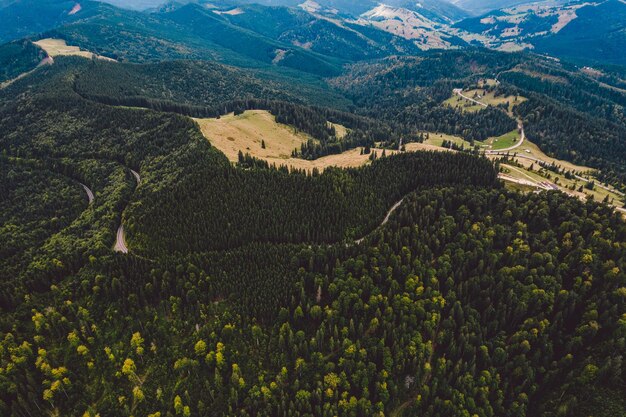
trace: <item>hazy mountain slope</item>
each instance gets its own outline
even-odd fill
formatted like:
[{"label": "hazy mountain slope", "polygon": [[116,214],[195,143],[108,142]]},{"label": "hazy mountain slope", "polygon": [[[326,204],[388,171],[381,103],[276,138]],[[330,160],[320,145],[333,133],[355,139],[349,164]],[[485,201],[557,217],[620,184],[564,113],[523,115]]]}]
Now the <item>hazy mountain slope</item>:
[{"label": "hazy mountain slope", "polygon": [[326,55],[351,60],[369,59],[401,53],[416,53],[420,50],[412,43],[381,30],[363,30],[362,26],[349,24],[338,19],[334,19],[314,15],[298,9],[282,7],[265,7],[257,5],[249,5],[236,8],[226,12],[221,12],[221,16],[233,24],[250,30],[278,41],[297,46]]},{"label": "hazy mountain slope", "polygon": [[200,6],[194,5],[187,5],[163,16],[185,28],[188,32],[199,38],[221,46],[243,55],[268,64],[272,63],[277,65],[286,66],[307,72],[311,72],[321,75],[330,75],[339,71],[338,63],[330,62],[320,55],[316,55],[302,48],[273,40],[253,31],[230,24],[226,18]]},{"label": "hazy mountain slope", "polygon": [[592,5],[580,8],[576,13],[578,17],[557,33],[547,37],[538,39],[534,44],[538,51],[580,62],[594,61],[622,65],[626,65],[626,3],[618,0],[610,0],[596,6]]},{"label": "hazy mountain slope", "polygon": [[459,7],[469,11],[476,14],[480,14],[488,12],[494,10],[502,8],[511,7],[517,5],[522,4],[526,2],[526,0],[453,0],[452,3]]},{"label": "hazy mountain slope", "polygon": [[271,39],[243,28],[236,27],[219,15],[198,5],[190,5],[159,13],[147,13],[120,9],[106,3],[90,3],[89,14],[80,19],[37,36],[66,39],[67,43],[95,53],[121,61],[140,62],[150,62],[177,59],[209,59],[233,65],[250,67],[275,66],[290,68],[319,75],[332,75],[339,71],[341,61],[333,58],[315,53],[294,45]]},{"label": "hazy mountain slope", "polygon": [[443,17],[436,17],[436,20],[432,20],[424,14],[407,8],[390,6],[383,4],[379,4],[378,6],[360,15],[355,22],[361,25],[369,25],[412,41],[422,50],[433,49],[445,49],[467,45],[464,41],[455,35]]},{"label": "hazy mountain slope", "polygon": [[578,1],[564,4],[549,2],[531,3],[492,11],[479,17],[466,19],[453,26],[466,41],[473,34],[479,37],[482,45],[492,48],[504,50],[534,49],[540,52],[581,62],[599,62],[620,64],[626,62],[623,52],[626,46],[626,3],[619,0],[597,0],[589,2]]},{"label": "hazy mountain slope", "polygon": [[449,23],[461,20],[470,16],[470,13],[463,9],[445,0],[426,0],[418,1],[392,0],[383,3],[403,7],[415,11],[432,20],[441,22],[442,23]]},{"label": "hazy mountain slope", "polygon": [[2,43],[51,29],[57,26],[83,18],[91,14],[94,8],[94,4],[89,1],[79,3],[73,0],[18,0],[8,2],[0,3],[0,43]]},{"label": "hazy mountain slope", "polygon": [[254,5],[245,5],[234,8],[216,8],[195,4],[179,5],[175,7],[168,7],[149,13],[126,10],[102,3],[94,3],[90,16],[48,32],[41,36],[65,38],[68,43],[96,53],[122,61],[145,62],[184,58],[197,59],[211,59],[238,66],[274,66],[285,67],[318,75],[329,76],[338,74],[344,62],[376,58],[397,54],[415,54],[420,50],[411,42],[381,30],[373,29],[322,16],[315,16],[300,9]]}]

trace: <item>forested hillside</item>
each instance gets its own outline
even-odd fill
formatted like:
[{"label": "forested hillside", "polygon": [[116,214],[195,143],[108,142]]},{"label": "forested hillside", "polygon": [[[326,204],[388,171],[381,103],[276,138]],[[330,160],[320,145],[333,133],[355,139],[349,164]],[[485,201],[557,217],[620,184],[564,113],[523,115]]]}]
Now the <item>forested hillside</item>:
[{"label": "forested hillside", "polygon": [[[581,68],[525,53],[506,54],[484,50],[440,51],[347,64],[354,56],[292,45],[278,63],[268,52],[286,45],[281,37],[295,27],[251,29],[249,17],[216,13],[198,5],[164,7],[152,14],[120,11],[108,5],[85,3],[106,12],[45,33],[120,62],[59,55],[38,67],[43,52],[28,40],[0,46],[1,79],[14,81],[0,85],[0,416],[146,416],[150,417],[237,416],[613,417],[626,415],[626,223],[617,208],[626,178],[626,75],[622,68]],[[233,117],[255,109],[289,133],[306,137],[285,159],[314,160],[350,149],[362,159],[358,168],[296,170],[254,158],[244,146],[233,163],[212,143],[199,118]],[[514,159],[504,145],[490,153],[481,149],[506,134],[514,142],[534,141],[524,157],[545,152],[563,159],[533,170]],[[555,184],[569,179],[581,188],[597,186],[580,168],[560,169],[566,161],[590,165],[612,199],[572,198]],[[263,150],[272,139],[253,124],[248,133]],[[346,29],[322,35],[342,34],[336,45],[350,39]],[[473,91],[474,102],[461,104],[464,91]],[[548,183],[541,173],[560,177]]]},{"label": "forested hillside", "polygon": [[451,96],[453,88],[476,86],[481,79],[497,79],[498,84],[484,89],[494,91],[496,95],[531,97],[528,101],[514,104],[513,115],[523,121],[529,138],[541,146],[543,150],[559,158],[602,169],[606,177],[623,183],[626,178],[624,163],[626,138],[626,91],[615,71],[587,69],[592,75],[569,64],[563,64],[527,54],[503,54],[481,50],[470,52],[430,52],[426,57],[393,59],[353,66],[348,74],[334,79],[333,83],[349,96],[365,114],[380,115],[401,125],[462,136],[468,140],[478,140],[501,134],[514,128],[514,119],[492,106],[478,112],[461,112],[441,104]]},{"label": "forested hillside", "polygon": [[19,41],[15,42],[9,43],[0,46],[0,83],[11,80],[33,69],[45,58],[46,54],[39,48],[27,41]]}]

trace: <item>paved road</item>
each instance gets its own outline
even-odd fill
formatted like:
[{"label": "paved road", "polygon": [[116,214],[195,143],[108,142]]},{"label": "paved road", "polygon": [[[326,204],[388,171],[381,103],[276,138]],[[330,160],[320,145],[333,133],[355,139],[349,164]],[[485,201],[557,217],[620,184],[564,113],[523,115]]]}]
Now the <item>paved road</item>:
[{"label": "paved road", "polygon": [[[496,155],[505,153],[513,150],[521,146],[525,140],[525,133],[523,123],[518,119],[518,129],[520,132],[520,140],[514,145],[508,148],[496,150],[488,150],[484,153],[491,155]],[[453,93],[469,101],[487,108],[488,105],[464,95],[461,89],[453,89]],[[598,187],[621,196],[626,195],[619,191],[599,183],[595,183]],[[514,156],[531,160],[535,162],[546,162],[536,158],[519,154],[515,154]],[[576,178],[583,181],[590,181],[590,180],[579,175],[575,175]]]},{"label": "paved road", "polygon": [[[546,161],[530,156],[518,153],[513,154],[508,156],[526,159],[534,162],[541,163],[546,163]],[[595,186],[596,186],[607,191],[612,192],[620,196],[626,195],[622,192],[613,188],[604,185],[596,181],[595,182]],[[507,155],[506,150],[501,150],[497,151],[494,151],[488,154],[493,155]],[[574,177],[582,181],[589,182],[594,180],[587,179],[579,175],[574,175]]]},{"label": "paved road", "polygon": [[[118,227],[116,238],[116,242],[114,247],[114,251],[117,252],[126,254],[130,252],[126,244],[125,233],[123,224],[120,224],[119,229]],[[130,168],[130,172],[131,172],[135,178],[137,183],[137,188],[141,182],[140,174]]]},{"label": "paved road", "polygon": [[137,183],[137,186],[139,186],[141,182],[141,179],[139,173],[131,169],[130,170],[131,172],[135,178]]},{"label": "paved road", "polygon": [[[496,150],[487,150],[486,153],[488,154],[492,154],[500,152],[505,152],[513,150],[521,146],[525,140],[525,133],[523,124],[521,120],[518,120],[518,130],[520,133],[520,138],[518,142],[512,146],[508,148]],[[487,108],[488,106],[487,104],[466,96],[463,94],[462,89],[453,89],[453,93],[467,100],[483,107]]]},{"label": "paved road", "polygon": [[124,228],[123,225],[120,225],[117,231],[117,236],[115,245],[114,250],[121,253],[127,254],[129,251],[127,246],[125,240]]},{"label": "paved road", "polygon": [[525,133],[523,124],[519,119],[518,122],[518,130],[520,133],[520,138],[518,142],[512,146],[507,148],[496,150],[486,150],[486,154],[495,154],[503,152],[508,152],[514,150],[519,147],[524,143],[526,136],[525,138]]},{"label": "paved road", "polygon": [[469,101],[486,108],[488,105],[486,104],[469,97],[465,96],[462,91],[462,89],[458,89],[458,88],[453,90],[453,93]]},{"label": "paved road", "polygon": [[84,184],[80,183],[80,184],[84,189],[88,197],[89,204],[91,204],[93,203],[95,198],[93,192]]}]

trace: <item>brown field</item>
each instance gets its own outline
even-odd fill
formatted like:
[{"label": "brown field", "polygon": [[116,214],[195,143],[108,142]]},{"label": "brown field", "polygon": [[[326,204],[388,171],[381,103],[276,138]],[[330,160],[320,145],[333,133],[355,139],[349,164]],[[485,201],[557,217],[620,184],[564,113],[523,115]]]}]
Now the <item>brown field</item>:
[{"label": "brown field", "polygon": [[[199,125],[204,136],[232,162],[237,162],[239,150],[278,166],[284,165],[292,168],[310,171],[316,168],[321,171],[329,167],[340,167],[345,168],[358,167],[369,163],[369,155],[361,155],[361,148],[352,149],[337,155],[330,155],[311,161],[292,157],[291,152],[312,138],[300,132],[295,132],[292,127],[277,123],[274,116],[263,110],[251,110],[237,116],[232,114],[216,119],[194,119]],[[445,149],[433,144],[410,143],[405,145],[407,151],[429,150],[440,151]],[[344,134],[348,130],[343,126],[334,124],[338,135]],[[398,152],[394,150],[385,150],[386,155],[392,155]],[[373,149],[372,152],[376,152],[379,157],[382,153],[383,149]],[[260,145],[265,141],[265,149]]]},{"label": "brown field", "polygon": [[[550,157],[543,152],[537,145],[533,143],[527,138],[521,146],[515,149],[515,152],[521,155],[535,158],[550,164],[554,163],[561,168],[570,171],[585,173],[593,173],[596,171],[589,167],[574,164],[567,161],[560,160]],[[534,162],[524,158],[518,158],[520,163],[525,166],[530,166]],[[534,166],[537,166],[536,162]]]},{"label": "brown field", "polygon": [[444,140],[451,142],[459,146],[463,146],[466,148],[471,148],[470,142],[469,142],[458,136],[451,135],[443,133],[427,132],[421,132],[424,136],[428,135],[428,139],[425,139],[424,144],[428,145],[432,145],[438,147],[442,146]]},{"label": "brown field", "polygon": [[[309,140],[315,140],[310,136],[301,132],[296,132],[294,128],[276,122],[274,116],[265,110],[249,110],[240,115],[229,114],[218,119],[195,119],[205,137],[217,148],[222,151],[231,162],[237,162],[239,151],[246,153],[278,166],[283,165],[298,169],[311,170],[315,168],[322,170],[330,166],[347,167],[355,167],[366,164],[369,160],[369,155],[360,155],[360,149],[353,149],[338,155],[331,155],[311,161],[291,157],[292,151],[299,148]],[[333,124],[340,138],[348,131],[344,126]],[[261,147],[264,140],[265,148]]]},{"label": "brown field", "polygon": [[[294,149],[300,149],[301,145],[313,138],[301,132],[296,132],[294,128],[277,123],[274,116],[263,110],[252,110],[236,116],[232,113],[221,118],[195,119],[200,126],[203,133],[213,145],[219,149],[232,161],[237,161],[239,151],[246,152],[253,156],[264,159],[283,160],[290,159]],[[265,150],[261,145],[265,141]]]},{"label": "brown field", "polygon": [[79,47],[67,45],[65,40],[59,39],[46,38],[33,43],[45,51],[50,57],[63,56],[79,56],[90,59],[95,58],[113,61],[113,59],[97,55],[91,52],[81,50]]},{"label": "brown field", "polygon": [[330,122],[328,122],[328,125],[334,127],[335,129],[335,133],[337,138],[341,139],[345,137],[348,134],[349,130],[345,126],[338,124]]}]

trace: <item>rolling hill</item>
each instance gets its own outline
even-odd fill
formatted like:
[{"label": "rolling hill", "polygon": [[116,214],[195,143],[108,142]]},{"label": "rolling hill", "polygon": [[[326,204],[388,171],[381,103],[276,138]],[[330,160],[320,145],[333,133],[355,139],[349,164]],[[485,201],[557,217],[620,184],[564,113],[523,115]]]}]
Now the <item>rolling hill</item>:
[{"label": "rolling hill", "polygon": [[[626,63],[626,57],[622,52],[626,46],[626,3],[617,0],[586,2],[581,1],[561,4],[548,2],[532,3],[493,11],[478,17],[470,18],[457,23],[453,26],[461,31],[479,36],[482,45],[492,48],[504,50],[532,49],[538,52],[579,62],[621,64]],[[468,35],[460,35],[468,40]]]},{"label": "rolling hill", "polygon": [[[614,417],[626,414],[626,222],[626,69],[618,66],[582,66],[527,51],[505,52],[475,47],[515,32],[537,50],[562,47],[557,53],[590,61],[590,55],[574,54],[578,31],[596,44],[620,35],[620,6],[607,1],[588,14],[584,5],[556,32],[560,9],[501,11],[454,25],[467,15],[449,4],[395,2],[385,5],[329,0],[320,4],[170,4],[147,11],[122,9],[106,3],[81,3],[81,9],[55,23],[43,14],[34,34],[18,26],[19,39],[0,45],[0,416],[287,417],[445,417]],[[606,59],[620,60],[620,50],[603,47]],[[605,26],[582,28],[607,13]],[[0,0],[0,8],[18,4]]]}]

